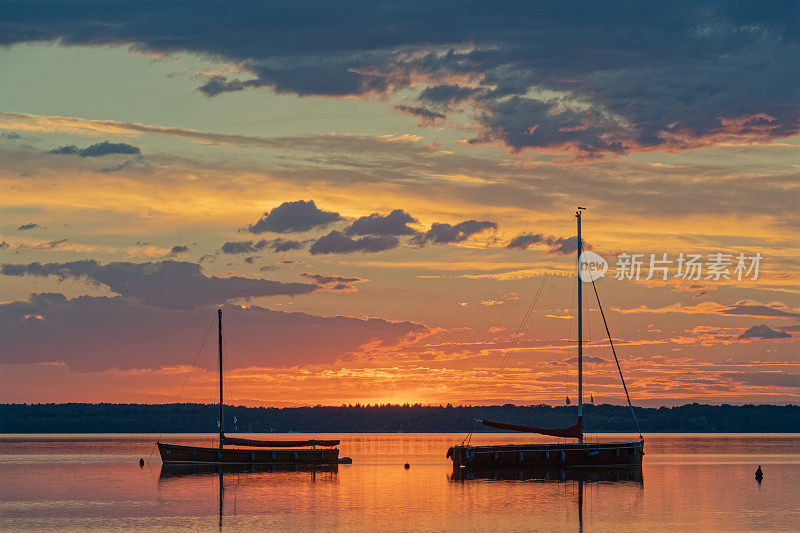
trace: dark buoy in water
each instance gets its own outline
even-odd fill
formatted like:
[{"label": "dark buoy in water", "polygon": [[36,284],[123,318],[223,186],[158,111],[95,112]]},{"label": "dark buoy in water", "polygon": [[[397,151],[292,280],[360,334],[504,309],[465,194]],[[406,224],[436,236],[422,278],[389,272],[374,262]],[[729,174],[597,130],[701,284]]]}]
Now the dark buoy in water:
[{"label": "dark buoy in water", "polygon": [[763,477],[763,472],[761,468],[761,465],[758,465],[758,467],[756,471],[755,472],[755,478],[759,483],[762,481]]},{"label": "dark buoy in water", "polygon": [[145,462],[143,458],[140,458],[139,462],[139,466],[142,467],[144,466]]},{"label": "dark buoy in water", "polygon": [[410,465],[409,463],[405,463],[404,465],[404,469],[408,470],[409,468],[410,470]]}]

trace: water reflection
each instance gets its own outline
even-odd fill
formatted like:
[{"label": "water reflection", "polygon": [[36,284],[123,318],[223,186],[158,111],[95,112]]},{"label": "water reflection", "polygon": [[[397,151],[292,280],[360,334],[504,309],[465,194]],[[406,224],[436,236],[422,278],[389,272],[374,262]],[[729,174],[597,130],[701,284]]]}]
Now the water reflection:
[{"label": "water reflection", "polygon": [[528,469],[495,467],[479,468],[470,467],[466,468],[454,468],[450,477],[451,481],[461,482],[473,480],[489,480],[561,482],[569,481],[594,482],[626,482],[637,483],[643,486],[643,475],[641,466],[634,466],[630,467],[596,468],[546,469]]},{"label": "water reflection", "polygon": [[[319,468],[275,466],[224,465],[221,477],[217,465],[162,467],[157,457],[140,469],[139,457],[147,458],[156,436],[6,436],[0,454],[0,531],[68,531],[97,529],[151,532],[180,529],[217,530],[221,511],[225,531],[391,531],[575,531],[584,525],[587,531],[639,530],[655,533],[688,530],[793,530],[800,521],[800,435],[761,436],[757,435],[717,436],[678,435],[648,437],[649,449],[642,471],[573,469],[561,471],[471,470],[453,473],[452,464],[443,457],[443,451],[464,436],[444,434],[355,434],[329,436],[341,439],[354,464]],[[481,445],[508,443],[506,434],[478,434]],[[754,470],[761,463],[764,476],[760,486],[754,478]],[[184,437],[186,441],[211,442],[211,436]],[[603,436],[618,440],[628,436]]]},{"label": "water reflection", "polygon": [[473,467],[455,467],[450,477],[451,482],[462,483],[472,481],[486,480],[497,481],[522,481],[548,483],[576,483],[574,500],[577,508],[577,527],[579,532],[583,532],[584,516],[584,483],[620,483],[637,485],[643,489],[643,475],[641,466],[630,467],[597,468],[545,469],[527,469],[500,467],[477,468]]},{"label": "water reflection", "polygon": [[266,473],[278,475],[288,473],[309,473],[308,480],[315,482],[318,474],[328,473],[332,476],[338,473],[338,465],[334,464],[330,465],[278,464],[273,465],[255,464],[229,464],[225,465],[205,464],[162,464],[159,478],[160,482],[167,479],[188,476],[220,475],[229,474],[255,474]]},{"label": "water reflection", "polygon": [[[222,530],[224,517],[226,512],[225,503],[225,494],[226,484],[236,486],[246,485],[257,488],[259,484],[264,485],[279,483],[316,482],[335,482],[338,471],[338,465],[276,464],[272,465],[242,464],[227,464],[223,465],[207,464],[162,464],[158,482],[160,487],[181,481],[190,482],[194,479],[216,477],[218,482],[218,528]],[[227,514],[236,516],[236,507],[232,511]]]}]

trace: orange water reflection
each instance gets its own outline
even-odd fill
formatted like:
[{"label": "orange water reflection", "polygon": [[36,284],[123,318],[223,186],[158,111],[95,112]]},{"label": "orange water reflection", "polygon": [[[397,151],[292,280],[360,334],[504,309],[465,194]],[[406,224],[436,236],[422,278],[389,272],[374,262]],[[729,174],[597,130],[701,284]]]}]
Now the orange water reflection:
[{"label": "orange water reflection", "polygon": [[[431,434],[340,434],[342,455],[352,456],[355,463],[328,469],[233,471],[163,471],[157,455],[143,468],[138,468],[138,457],[147,458],[155,436],[101,436],[68,440],[58,437],[5,437],[0,454],[0,529],[53,529],[126,528],[145,530],[176,527],[219,528],[221,504],[223,530],[532,530],[572,531],[582,526],[587,530],[714,530],[791,529],[800,519],[796,498],[800,492],[800,436],[796,435],[651,435],[646,437],[646,455],[640,477],[623,475],[618,480],[601,475],[582,478],[551,476],[550,482],[538,474],[505,472],[456,477],[444,455],[449,446],[463,439],[463,435]],[[521,442],[519,435],[479,434],[473,437],[473,444]],[[766,475],[761,486],[752,478],[756,465],[761,463]],[[210,436],[182,436],[185,442],[210,442]],[[607,435],[610,441],[624,436]]]}]

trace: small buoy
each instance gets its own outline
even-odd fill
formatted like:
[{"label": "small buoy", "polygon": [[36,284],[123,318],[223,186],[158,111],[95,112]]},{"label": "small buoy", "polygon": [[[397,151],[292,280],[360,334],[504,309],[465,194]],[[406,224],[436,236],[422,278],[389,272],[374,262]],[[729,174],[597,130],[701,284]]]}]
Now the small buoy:
[{"label": "small buoy", "polygon": [[758,465],[758,467],[756,471],[755,472],[755,476],[756,480],[761,481],[763,477],[763,472],[761,468],[761,465]]},{"label": "small buoy", "polygon": [[404,469],[408,470],[409,468],[410,470],[410,465],[409,463],[405,463],[404,465]]},{"label": "small buoy", "polygon": [[140,458],[139,461],[139,466],[142,467],[144,466],[145,462],[143,458]]}]

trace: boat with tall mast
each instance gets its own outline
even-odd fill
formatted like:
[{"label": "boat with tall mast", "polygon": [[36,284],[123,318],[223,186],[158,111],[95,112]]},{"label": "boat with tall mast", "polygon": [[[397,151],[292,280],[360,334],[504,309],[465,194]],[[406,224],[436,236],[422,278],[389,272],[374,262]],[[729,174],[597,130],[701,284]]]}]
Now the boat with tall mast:
[{"label": "boat with tall mast", "polygon": [[[471,446],[467,439],[459,445],[449,448],[446,457],[452,460],[454,468],[471,467],[481,468],[498,467],[559,469],[566,467],[578,467],[641,466],[644,453],[644,438],[639,431],[639,440],[623,442],[585,442],[583,427],[583,280],[581,275],[583,246],[581,231],[581,217],[584,207],[578,207],[575,215],[577,222],[577,316],[578,326],[577,355],[578,389],[577,422],[567,428],[550,428],[506,423],[487,420],[476,421],[490,428],[538,434],[576,440],[576,442],[563,442],[548,444],[522,444]],[[608,339],[631,411],[638,430],[638,423],[622,373],[608,325],[600,303],[594,278],[590,277]]]},{"label": "boat with tall mast", "polygon": [[157,442],[163,464],[196,464],[201,463],[259,465],[292,464],[339,464],[339,440],[264,440],[229,437],[224,434],[223,358],[222,309],[218,309],[217,317],[218,327],[219,369],[219,440],[218,447],[206,447],[172,444]]}]

